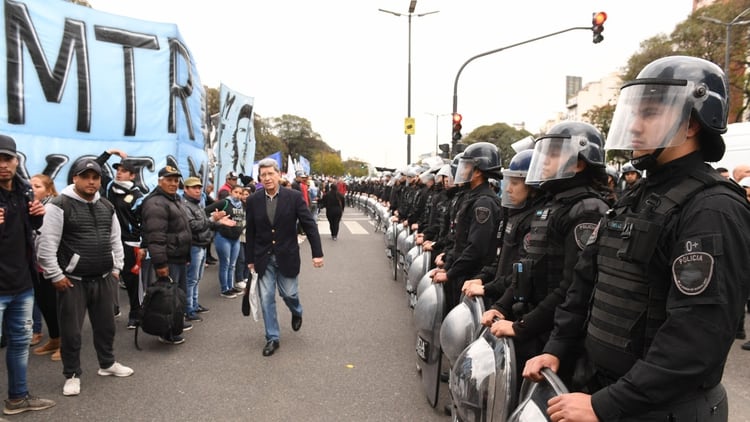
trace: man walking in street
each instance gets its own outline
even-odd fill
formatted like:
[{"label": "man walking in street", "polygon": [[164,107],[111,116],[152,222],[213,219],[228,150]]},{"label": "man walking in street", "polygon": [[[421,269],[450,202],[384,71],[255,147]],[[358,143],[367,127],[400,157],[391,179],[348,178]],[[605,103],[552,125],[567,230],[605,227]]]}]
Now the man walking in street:
[{"label": "man walking in street", "polygon": [[62,393],[67,396],[78,395],[80,391],[80,376],[82,372],[80,361],[81,335],[84,317],[88,310],[99,367],[98,374],[104,376],[126,377],[133,374],[133,370],[115,361],[113,346],[115,333],[114,296],[124,259],[120,233],[120,226],[112,204],[100,195],[102,169],[94,160],[85,159],[73,164],[73,184],[68,186],[45,206],[46,213],[39,238],[38,258],[46,279],[52,281],[57,293],[61,341],[61,354],[66,381]]},{"label": "man walking in street", "polygon": [[298,295],[298,276],[300,269],[300,257],[296,231],[297,221],[305,232],[310,243],[313,266],[317,268],[323,267],[323,254],[320,237],[315,220],[300,192],[293,189],[280,189],[281,174],[276,161],[272,159],[263,159],[258,164],[259,178],[263,185],[262,189],[250,196],[247,201],[246,220],[246,246],[245,255],[248,268],[257,272],[259,279],[261,306],[264,320],[266,345],[263,349],[263,356],[271,356],[279,346],[279,327],[277,319],[275,296],[277,287],[282,298],[292,314],[292,329],[298,332],[302,323],[302,308]]},{"label": "man walking in street", "polygon": [[19,163],[15,141],[8,136],[0,135],[0,240],[0,321],[5,321],[5,330],[0,334],[8,337],[6,357],[8,388],[8,398],[5,402],[3,413],[10,415],[32,410],[43,410],[55,405],[54,401],[38,398],[29,393],[27,385],[27,370],[29,347],[32,331],[32,312],[34,301],[33,283],[37,273],[33,249],[32,232],[41,226],[45,210],[41,202],[26,194],[32,190],[29,184],[16,173]]}]

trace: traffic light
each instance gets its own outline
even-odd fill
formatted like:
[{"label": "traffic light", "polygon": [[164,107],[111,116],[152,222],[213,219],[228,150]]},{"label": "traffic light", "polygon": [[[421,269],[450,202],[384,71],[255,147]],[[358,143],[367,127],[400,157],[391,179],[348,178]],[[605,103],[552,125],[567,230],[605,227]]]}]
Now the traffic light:
[{"label": "traffic light", "polygon": [[462,123],[462,115],[458,113],[453,113],[452,118],[453,118],[452,135],[452,139],[454,144],[462,139],[462,136],[460,132],[462,128],[461,121]]},{"label": "traffic light", "polygon": [[441,152],[440,155],[441,158],[448,159],[450,158],[450,144],[444,143],[446,144],[441,144],[440,143],[439,148]]},{"label": "traffic light", "polygon": [[604,29],[603,24],[607,18],[607,14],[603,11],[601,12],[593,13],[592,21],[593,43],[600,43],[603,39],[603,35],[601,35]]}]

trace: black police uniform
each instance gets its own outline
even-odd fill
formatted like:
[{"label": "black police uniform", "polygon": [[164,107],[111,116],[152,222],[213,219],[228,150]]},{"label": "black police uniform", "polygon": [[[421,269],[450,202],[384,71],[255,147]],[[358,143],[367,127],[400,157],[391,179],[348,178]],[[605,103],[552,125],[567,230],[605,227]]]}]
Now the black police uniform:
[{"label": "black police uniform", "polygon": [[455,218],[455,243],[452,250],[446,253],[445,267],[448,279],[445,288],[446,312],[459,303],[461,289],[463,282],[473,275],[483,266],[492,262],[496,255],[496,237],[502,214],[500,200],[486,181],[466,193]]},{"label": "black police uniform", "polygon": [[570,360],[583,335],[591,371],[585,391],[592,392],[592,407],[600,420],[637,421],[728,420],[726,394],[720,383],[725,362],[748,291],[747,275],[750,271],[750,237],[750,210],[742,190],[722,178],[704,162],[700,152],[695,152],[656,169],[631,192],[620,199],[601,221],[581,256],[574,281],[565,302],[557,311],[554,331],[544,350],[563,360]]},{"label": "black police uniform", "polygon": [[592,187],[590,176],[580,173],[569,179],[547,181],[541,187],[548,191],[543,200],[543,204],[538,206],[531,221],[528,234],[523,241],[520,264],[516,269],[511,286],[507,287],[503,295],[491,308],[499,310],[509,320],[513,320],[514,340],[519,371],[523,368],[526,360],[540,353],[553,327],[555,308],[565,299],[565,293],[572,279],[579,252],[585,247],[588,238],[609,206],[602,198],[601,192]]}]

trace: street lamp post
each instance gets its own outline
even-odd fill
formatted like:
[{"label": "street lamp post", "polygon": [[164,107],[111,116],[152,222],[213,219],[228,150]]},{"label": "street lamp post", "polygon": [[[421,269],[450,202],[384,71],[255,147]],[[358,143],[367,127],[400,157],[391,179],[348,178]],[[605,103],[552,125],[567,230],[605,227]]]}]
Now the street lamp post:
[{"label": "street lamp post", "polygon": [[734,26],[750,24],[750,20],[739,21],[739,19],[750,13],[750,8],[743,11],[730,22],[724,22],[715,18],[703,15],[697,18],[708,22],[725,26],[726,30],[725,47],[725,57],[724,72],[729,79],[730,54],[730,50],[731,28]]},{"label": "street lamp post", "polygon": [[[438,11],[434,11],[418,14],[414,14],[417,0],[410,0],[408,15],[408,57],[407,80],[407,118],[411,118],[411,28],[412,16],[420,17],[440,12]],[[407,132],[407,164],[411,164],[411,134]],[[378,9],[379,11],[391,14],[398,17],[404,16],[404,14],[383,9]]]},{"label": "street lamp post", "polygon": [[426,112],[426,114],[430,115],[435,117],[435,152],[436,156],[439,156],[439,136],[438,138],[439,130],[439,118],[441,117],[448,116],[452,115],[450,113],[440,114]]}]

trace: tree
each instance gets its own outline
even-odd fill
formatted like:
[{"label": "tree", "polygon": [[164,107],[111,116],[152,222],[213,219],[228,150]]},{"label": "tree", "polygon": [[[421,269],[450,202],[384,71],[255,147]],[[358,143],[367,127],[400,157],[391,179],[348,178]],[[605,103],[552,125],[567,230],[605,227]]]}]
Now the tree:
[{"label": "tree", "polygon": [[533,134],[525,130],[518,130],[505,123],[496,123],[488,126],[481,126],[475,129],[461,140],[463,143],[470,144],[477,142],[489,142],[497,146],[499,151],[501,160],[504,165],[507,165],[516,153],[510,146],[515,142]]},{"label": "tree", "polygon": [[288,150],[282,140],[272,132],[270,124],[272,119],[264,119],[256,114],[254,116],[254,131],[256,142],[256,149],[255,156],[257,161],[278,151],[281,151],[283,155],[288,154]]},{"label": "tree", "polygon": [[597,128],[602,134],[606,138],[609,131],[615,108],[615,104],[609,104],[599,107],[595,107],[582,115],[583,119]]},{"label": "tree", "polygon": [[[661,57],[672,55],[688,55],[702,58],[716,63],[723,68],[726,54],[726,26],[700,20],[698,16],[709,16],[724,22],[730,22],[743,11],[750,7],[750,0],[736,0],[729,2],[720,2],[698,9],[686,20],[677,25],[671,35],[660,34],[641,43],[640,50],[630,57],[622,79],[628,81],[633,80],[646,64]],[[746,72],[748,65],[747,57],[748,45],[748,25],[731,27],[730,60],[728,74],[730,99],[729,122],[741,121],[743,113],[747,110],[750,96],[750,81]]]},{"label": "tree", "polygon": [[313,173],[317,174],[334,175],[339,176],[344,174],[344,166],[339,155],[333,152],[320,151],[314,154],[311,163],[311,168]]},{"label": "tree", "polygon": [[204,89],[206,93],[207,111],[210,117],[219,113],[220,109],[220,104],[219,100],[220,92],[218,88],[210,88],[204,85]]},{"label": "tree", "polygon": [[358,177],[367,176],[369,171],[367,163],[363,161],[356,159],[350,159],[343,162],[343,172],[341,175],[345,174],[349,174],[354,177]]},{"label": "tree", "polygon": [[312,130],[311,124],[308,119],[292,115],[285,114],[280,117],[272,119],[272,130],[286,145],[288,149],[288,153],[295,159],[302,155],[309,159],[317,152],[321,150],[330,153],[336,152],[321,140],[320,135]]}]

